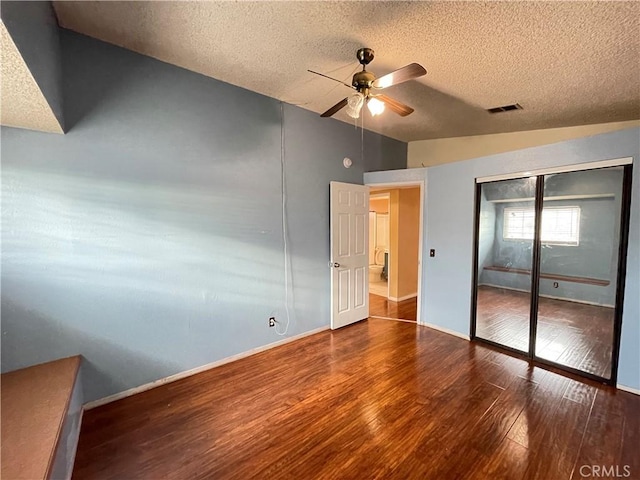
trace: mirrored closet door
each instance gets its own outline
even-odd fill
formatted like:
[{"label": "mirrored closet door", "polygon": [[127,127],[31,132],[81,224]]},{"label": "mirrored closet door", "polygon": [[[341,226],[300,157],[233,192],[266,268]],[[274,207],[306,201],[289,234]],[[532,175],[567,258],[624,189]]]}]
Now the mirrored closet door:
[{"label": "mirrored closet door", "polygon": [[610,383],[615,381],[620,332],[630,195],[631,165],[586,170],[543,174],[530,177],[478,183],[476,194],[476,233],[474,299],[471,333],[472,338],[499,346],[526,356],[540,363],[552,365],[587,377]]},{"label": "mirrored closet door", "polygon": [[478,193],[480,202],[477,256],[477,275],[478,279],[476,313],[476,336],[518,351],[529,352],[531,295],[535,216],[534,206],[536,182],[535,178],[525,178],[480,184]]}]

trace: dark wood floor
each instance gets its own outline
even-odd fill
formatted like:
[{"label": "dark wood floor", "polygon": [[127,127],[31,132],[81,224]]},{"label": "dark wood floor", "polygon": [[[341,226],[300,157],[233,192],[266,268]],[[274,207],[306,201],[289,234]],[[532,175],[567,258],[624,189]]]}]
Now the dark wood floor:
[{"label": "dark wood floor", "polygon": [[327,331],[89,411],[85,413],[74,474],[75,479],[246,479],[250,478],[319,479],[579,479],[582,465],[627,465],[632,478],[640,478],[640,397],[600,385],[581,382],[538,368],[487,347],[410,323],[372,319],[335,331]]},{"label": "dark wood floor", "polygon": [[369,294],[369,308],[370,316],[375,317],[380,317],[406,320],[415,322],[417,317],[417,297],[400,302],[393,302],[384,297],[373,294]]},{"label": "dark wood floor", "polygon": [[[614,321],[614,309],[540,297],[539,302],[536,356],[552,361],[610,379],[612,345]],[[484,286],[479,286],[478,291],[477,336],[524,351],[528,351],[530,295],[527,293]]]}]

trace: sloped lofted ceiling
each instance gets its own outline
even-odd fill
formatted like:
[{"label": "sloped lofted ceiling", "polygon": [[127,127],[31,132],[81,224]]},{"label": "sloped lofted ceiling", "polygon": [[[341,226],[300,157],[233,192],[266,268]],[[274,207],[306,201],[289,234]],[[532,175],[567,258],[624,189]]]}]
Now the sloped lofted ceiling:
[{"label": "sloped lofted ceiling", "polygon": [[1,62],[0,77],[1,81],[0,92],[0,124],[15,127],[54,133],[64,133],[61,124],[26,63],[11,37],[4,23],[0,21],[0,42]]},{"label": "sloped lofted ceiling", "polygon": [[[429,73],[423,78],[390,88],[384,92],[414,107],[417,112],[403,119],[388,112],[377,118],[365,115],[365,127],[404,141],[567,126],[634,119],[640,118],[640,2],[194,2],[54,2],[54,6],[62,26],[317,112],[322,112],[350,93],[346,87],[306,72],[310,68],[348,81],[358,64],[354,52],[363,45],[375,49],[376,57],[369,69],[379,75],[414,61],[423,64]],[[518,102],[525,110],[489,115],[485,108]],[[354,122],[342,112],[336,117],[348,122]]]},{"label": "sloped lofted ceiling", "polygon": [[[387,89],[385,93],[414,107],[417,112],[403,119],[388,111],[376,119],[365,113],[364,127],[404,141],[580,125],[640,118],[640,2],[113,2],[54,2],[54,7],[61,26],[320,113],[351,93],[346,87],[306,72],[310,68],[349,82],[358,64],[354,53],[363,45],[374,49],[377,56],[369,68],[379,76],[414,61],[426,66],[428,76]],[[486,108],[519,102],[524,110],[488,115]],[[342,111],[335,117],[350,123],[354,122]]]}]

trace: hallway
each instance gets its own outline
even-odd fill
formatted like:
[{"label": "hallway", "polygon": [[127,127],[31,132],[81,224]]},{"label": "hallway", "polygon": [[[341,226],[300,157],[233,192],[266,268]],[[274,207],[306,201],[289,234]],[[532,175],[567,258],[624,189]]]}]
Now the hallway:
[{"label": "hallway", "polygon": [[388,318],[404,320],[416,322],[417,316],[417,297],[400,302],[393,302],[384,297],[370,293],[369,295],[370,317]]}]

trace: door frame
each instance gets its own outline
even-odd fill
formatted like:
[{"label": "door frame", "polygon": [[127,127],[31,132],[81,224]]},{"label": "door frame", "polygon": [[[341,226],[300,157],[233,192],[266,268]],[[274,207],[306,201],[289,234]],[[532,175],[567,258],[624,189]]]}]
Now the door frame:
[{"label": "door frame", "polygon": [[[624,300],[630,219],[633,157],[622,158],[530,171],[486,177],[475,178],[474,219],[474,237],[472,261],[472,282],[470,340],[490,345],[509,352],[536,364],[537,366],[556,369],[616,387],[617,381],[622,325],[622,320]],[[537,334],[537,317],[539,300],[541,233],[541,215],[543,206],[544,186],[544,176],[551,173],[568,173],[589,170],[605,169],[611,167],[623,167],[623,172],[619,232],[615,303],[610,374],[610,378],[606,378],[568,366],[535,356]],[[529,325],[529,352],[524,352],[490,340],[477,337],[476,332],[477,299],[478,289],[478,262],[481,189],[483,184],[496,181],[518,179],[536,177],[536,187],[535,208],[536,214],[530,291],[531,299]]]},{"label": "door frame", "polygon": [[393,189],[411,187],[417,187],[420,189],[419,212],[418,254],[418,271],[417,298],[416,323],[420,325],[426,325],[426,323],[421,321],[421,307],[423,296],[422,288],[423,284],[423,264],[424,214],[425,186],[425,180],[417,180],[413,181],[390,182],[372,183],[365,183],[365,185],[371,188],[378,188]]}]

